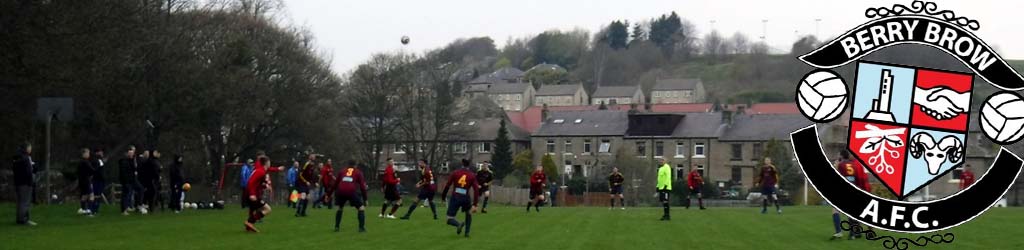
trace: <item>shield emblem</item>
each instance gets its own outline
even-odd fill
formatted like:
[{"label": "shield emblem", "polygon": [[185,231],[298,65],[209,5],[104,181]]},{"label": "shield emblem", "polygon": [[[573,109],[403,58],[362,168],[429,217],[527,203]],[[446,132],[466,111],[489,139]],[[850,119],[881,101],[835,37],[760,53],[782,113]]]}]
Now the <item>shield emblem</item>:
[{"label": "shield emblem", "polygon": [[848,147],[854,157],[883,183],[901,201],[964,163],[965,154],[965,139],[967,134],[974,74],[862,61],[858,61],[852,115],[850,121]]}]

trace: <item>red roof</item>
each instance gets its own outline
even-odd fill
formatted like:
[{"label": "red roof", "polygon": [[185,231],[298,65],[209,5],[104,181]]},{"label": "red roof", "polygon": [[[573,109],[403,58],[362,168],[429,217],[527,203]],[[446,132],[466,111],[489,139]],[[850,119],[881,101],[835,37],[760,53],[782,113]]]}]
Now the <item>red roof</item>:
[{"label": "red roof", "polygon": [[747,111],[748,114],[801,114],[796,104],[792,102],[787,102],[785,103],[763,103],[753,104]]},{"label": "red roof", "polygon": [[655,104],[651,106],[651,111],[655,112],[672,113],[686,113],[707,112],[711,112],[714,104],[708,103],[687,103],[685,104]]}]

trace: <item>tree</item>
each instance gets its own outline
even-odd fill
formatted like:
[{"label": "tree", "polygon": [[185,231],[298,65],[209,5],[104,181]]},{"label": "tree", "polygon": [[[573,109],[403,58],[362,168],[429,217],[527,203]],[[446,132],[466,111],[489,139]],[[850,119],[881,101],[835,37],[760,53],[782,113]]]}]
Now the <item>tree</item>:
[{"label": "tree", "polygon": [[558,175],[558,171],[557,166],[554,161],[551,155],[550,154],[546,154],[542,157],[541,164],[544,172],[549,178],[553,178]]},{"label": "tree", "polygon": [[512,167],[513,160],[512,155],[511,142],[508,134],[509,134],[506,124],[505,119],[500,119],[500,125],[497,136],[495,139],[495,151],[492,157],[492,161],[494,168],[496,179],[501,179],[513,170]]},{"label": "tree", "polygon": [[732,45],[732,49],[734,50],[729,53],[738,54],[746,54],[750,53],[750,46],[748,37],[742,33],[736,31],[729,40]]},{"label": "tree", "polygon": [[532,150],[523,150],[515,156],[514,161],[513,159],[512,165],[514,166],[514,170],[524,173],[528,173],[532,171],[533,167],[533,155]]},{"label": "tree", "polygon": [[725,39],[719,34],[717,30],[713,30],[705,36],[703,40],[703,47],[704,55],[712,60],[718,60],[724,55],[728,53],[727,49],[728,50]]},{"label": "tree", "polygon": [[799,56],[808,53],[816,48],[819,43],[818,39],[812,35],[808,35],[802,37],[793,43],[790,52],[791,56]]},{"label": "tree", "polygon": [[647,33],[646,26],[639,22],[634,24],[631,35],[632,40],[630,42],[631,45],[638,42],[647,41],[648,38]]},{"label": "tree", "polygon": [[381,167],[379,161],[385,145],[392,142],[401,122],[396,115],[401,107],[400,97],[406,91],[410,91],[410,85],[412,81],[412,62],[414,58],[410,55],[400,54],[376,54],[367,62],[359,66],[349,76],[345,91],[345,98],[343,104],[349,115],[348,124],[356,134],[356,139],[364,145],[360,155],[374,169]]},{"label": "tree", "polygon": [[614,21],[606,27],[605,31],[602,32],[601,37],[598,41],[615,50],[628,48],[628,42],[630,34],[628,30],[629,26],[628,21],[619,21]]}]

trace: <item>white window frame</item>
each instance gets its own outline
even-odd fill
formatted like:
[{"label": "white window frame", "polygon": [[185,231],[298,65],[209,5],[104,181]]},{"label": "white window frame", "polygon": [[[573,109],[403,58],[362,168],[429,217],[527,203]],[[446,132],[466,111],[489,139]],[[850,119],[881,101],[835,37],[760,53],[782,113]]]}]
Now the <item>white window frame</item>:
[{"label": "white window frame", "polygon": [[460,142],[455,144],[454,149],[455,153],[464,154],[468,152],[468,146],[466,142]]},{"label": "white window frame", "polygon": [[953,172],[958,171],[960,171],[961,175],[962,175],[964,169],[964,165],[962,164],[958,167],[953,169],[950,174],[950,178],[948,182],[949,183],[960,183],[962,180],[961,176],[953,173]]},{"label": "white window frame", "polygon": [[396,154],[404,154],[406,153],[405,148],[405,144],[394,144],[394,148],[393,153]]},{"label": "white window frame", "polygon": [[551,139],[548,139],[546,142],[546,150],[545,154],[554,154],[554,153],[557,149],[555,145],[555,140]]},{"label": "white window frame", "polygon": [[[493,151],[493,147],[492,145],[491,147],[489,142],[483,142],[479,144],[478,145],[478,153],[491,153],[492,149]],[[488,149],[486,150],[485,151],[485,147],[486,145]]]},{"label": "white window frame", "polygon": [[584,139],[583,146],[583,154],[586,155],[590,155],[592,152],[592,140],[590,139]]},{"label": "white window frame", "polygon": [[675,158],[685,158],[686,156],[685,152],[687,148],[685,142],[676,142],[675,149]]},{"label": "white window frame", "polygon": [[565,155],[569,155],[573,154],[572,149],[573,146],[572,139],[565,139],[563,143],[563,154]]},{"label": "white window frame", "polygon": [[[705,143],[701,142],[699,142],[694,144],[694,151],[693,158],[705,158],[706,156],[706,147]],[[697,150],[700,149],[699,151]]]},{"label": "white window frame", "polygon": [[599,153],[608,154],[610,153],[612,145],[612,143],[610,139],[603,139],[599,144]]},{"label": "white window frame", "polygon": [[[638,141],[634,143],[636,144],[635,152],[637,155],[637,157],[643,158],[647,157],[647,149],[646,141]],[[641,144],[643,147],[643,152],[641,152]]]},{"label": "white window frame", "polygon": [[[653,146],[653,150],[654,158],[664,158],[665,153],[664,146],[664,142],[662,141],[655,141]],[[658,155],[658,148],[659,142],[661,145],[661,155]]]}]

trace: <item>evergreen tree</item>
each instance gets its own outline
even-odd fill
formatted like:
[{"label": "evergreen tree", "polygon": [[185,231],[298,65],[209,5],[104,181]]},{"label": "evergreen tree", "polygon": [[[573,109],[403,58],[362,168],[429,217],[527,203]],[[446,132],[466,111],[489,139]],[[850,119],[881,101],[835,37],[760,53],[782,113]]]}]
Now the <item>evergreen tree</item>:
[{"label": "evergreen tree", "polygon": [[512,171],[512,160],[511,142],[509,138],[505,120],[503,118],[500,122],[500,126],[495,142],[495,151],[492,160],[493,170],[497,179],[501,179],[506,175]]}]

